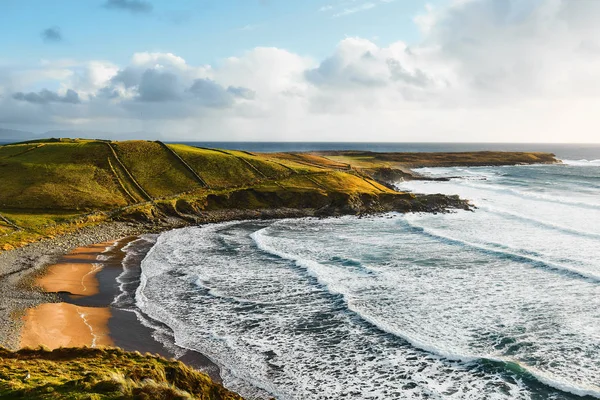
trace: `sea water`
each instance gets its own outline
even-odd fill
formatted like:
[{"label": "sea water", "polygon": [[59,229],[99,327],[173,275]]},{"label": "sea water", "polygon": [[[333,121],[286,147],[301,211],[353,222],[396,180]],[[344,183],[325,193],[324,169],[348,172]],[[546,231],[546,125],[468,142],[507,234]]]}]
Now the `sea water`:
[{"label": "sea water", "polygon": [[423,193],[457,194],[470,200],[478,209],[444,214],[393,214],[364,218],[301,219],[234,222],[180,229],[162,234],[145,257],[136,284],[135,305],[143,316],[170,328],[172,344],[204,353],[221,367],[225,386],[251,398],[306,399],[545,399],[600,398],[600,162],[580,160],[559,165],[421,169],[419,173],[453,178],[446,182],[418,181],[397,183],[400,189]]}]

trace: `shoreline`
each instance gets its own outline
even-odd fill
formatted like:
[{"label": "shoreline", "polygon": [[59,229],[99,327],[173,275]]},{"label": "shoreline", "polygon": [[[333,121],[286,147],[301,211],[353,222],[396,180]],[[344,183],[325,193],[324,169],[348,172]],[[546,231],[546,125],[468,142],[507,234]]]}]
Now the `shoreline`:
[{"label": "shoreline", "polygon": [[117,267],[115,256],[132,239],[126,238],[115,241],[104,242],[77,248],[59,258],[57,262],[47,267],[36,276],[31,283],[41,291],[54,296],[54,301],[44,303],[26,309],[21,320],[21,328],[19,334],[19,347],[35,348],[41,345],[52,350],[61,347],[81,347],[114,346],[114,341],[109,332],[108,323],[112,314],[110,308],[112,290],[105,285],[114,286],[109,280],[101,279],[99,275],[116,275],[112,273]]},{"label": "shoreline", "polygon": [[[86,246],[152,231],[153,227],[119,222],[109,222],[85,228],[66,235],[44,240],[0,254],[0,319],[0,346],[15,350],[19,348],[19,336],[22,326],[21,318],[26,310],[44,303],[54,303],[60,300],[60,294],[43,292],[34,285],[35,278],[43,274],[49,266],[58,263],[62,257],[78,247]],[[170,228],[165,226],[165,230]]]},{"label": "shoreline", "polygon": [[14,350],[18,349],[19,333],[22,326],[21,317],[26,309],[45,303],[58,301],[59,295],[42,292],[33,283],[36,277],[45,272],[48,267],[56,263],[65,255],[76,248],[111,241],[117,241],[123,238],[151,233],[161,233],[169,230],[191,226],[200,226],[205,224],[248,219],[276,219],[315,216],[315,209],[294,209],[281,208],[277,209],[247,210],[224,210],[205,212],[198,216],[198,220],[193,222],[179,218],[167,217],[154,221],[155,223],[130,221],[109,221],[86,227],[64,235],[45,239],[12,250],[0,252],[0,346]]},{"label": "shoreline", "polygon": [[[23,317],[28,309],[48,303],[59,303],[67,299],[78,306],[101,305],[94,303],[98,296],[82,297],[72,296],[68,293],[48,293],[35,286],[35,278],[47,272],[48,267],[56,263],[75,248],[107,242],[116,242],[129,237],[152,233],[161,233],[169,230],[191,226],[199,226],[214,223],[243,220],[270,220],[311,217],[323,218],[357,214],[351,210],[325,215],[318,209],[275,208],[248,210],[233,209],[202,212],[192,221],[167,215],[151,222],[133,221],[109,221],[86,227],[70,233],[30,244],[0,254],[0,346],[12,350],[20,349],[21,333],[23,329]],[[152,338],[154,331],[140,322],[135,313],[114,309],[109,320],[109,328],[113,333],[114,346],[127,350],[149,352],[162,355],[168,358],[174,357],[164,346]],[[219,367],[204,355],[185,349],[180,349],[185,353],[179,360],[190,366],[200,369],[217,382],[221,381]],[[146,340],[144,348],[140,350],[138,334],[153,340]],[[103,269],[96,273],[100,281],[107,270]],[[370,215],[385,213],[381,212],[363,212]],[[112,281],[116,288],[117,273]],[[122,327],[134,327],[133,331]],[[454,208],[450,206],[446,210]]]},{"label": "shoreline", "polygon": [[[40,346],[53,350],[62,347],[117,347],[127,351],[136,351],[143,353],[157,354],[168,359],[177,359],[194,368],[209,375],[213,381],[221,383],[220,368],[207,357],[197,352],[180,348],[174,344],[160,342],[155,336],[155,329],[144,324],[138,316],[139,310],[123,308],[115,304],[115,298],[121,294],[119,278],[125,271],[124,259],[129,254],[124,250],[141,239],[139,235],[125,237],[112,242],[105,242],[77,248],[59,259],[57,263],[50,266],[35,279],[36,286],[50,295],[55,295],[55,301],[43,303],[27,309],[21,318],[21,328],[19,334],[19,348],[36,348]],[[134,264],[138,266],[150,247],[149,246],[137,254]]]},{"label": "shoreline", "polygon": [[[67,234],[45,239],[8,251],[0,252],[0,346],[12,350],[19,350],[20,336],[23,326],[23,317],[28,309],[47,303],[56,303],[71,296],[67,293],[50,293],[42,291],[34,283],[36,278],[46,273],[49,267],[59,262],[65,255],[79,247],[89,246],[107,242],[116,242],[124,238],[151,233],[161,233],[169,230],[191,226],[200,226],[213,223],[241,220],[272,220],[290,218],[316,217],[320,218],[356,214],[349,211],[325,216],[317,209],[274,208],[250,210],[232,209],[207,211],[197,215],[194,221],[172,216],[165,216],[152,222],[144,221],[108,221],[89,226]],[[94,297],[79,300],[78,305],[91,305]],[[134,346],[128,343],[127,348],[135,350]],[[384,212],[373,212],[368,214],[380,214]],[[125,315],[120,318],[128,319]]]}]

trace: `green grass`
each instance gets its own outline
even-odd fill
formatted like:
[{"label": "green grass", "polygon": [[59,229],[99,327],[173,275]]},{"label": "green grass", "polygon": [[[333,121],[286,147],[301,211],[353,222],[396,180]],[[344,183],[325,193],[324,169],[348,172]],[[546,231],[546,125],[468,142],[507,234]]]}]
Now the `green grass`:
[{"label": "green grass", "polygon": [[0,236],[4,236],[8,234],[13,233],[15,230],[16,229],[12,227],[4,224],[2,223],[0,223]]},{"label": "green grass", "polygon": [[33,230],[39,230],[50,226],[54,226],[68,222],[74,222],[81,214],[77,212],[67,211],[55,211],[51,213],[47,211],[42,211],[34,209],[29,210],[19,209],[1,209],[0,213],[18,226]]},{"label": "green grass", "polygon": [[0,399],[13,399],[17,398],[38,400],[65,399],[81,400],[86,399],[188,399],[221,400],[242,400],[240,396],[225,389],[222,385],[215,383],[207,376],[184,365],[180,362],[167,360],[160,357],[128,352],[117,349],[58,349],[53,351],[24,349],[17,352],[13,352],[0,348]]},{"label": "green grass", "polygon": [[5,228],[6,224],[0,224],[0,251],[4,251],[23,246],[41,239],[57,236],[75,231],[85,226],[93,225],[106,220],[107,216],[103,213],[82,214],[74,212],[64,211],[59,210],[49,211],[14,209],[1,209],[0,213],[12,222],[20,227],[20,229],[11,228]]},{"label": "green grass", "polygon": [[235,156],[214,150],[203,149],[182,145],[168,145],[172,149],[194,169],[206,182],[212,188],[222,188],[237,187],[252,184],[264,178],[251,167]]},{"label": "green grass", "polygon": [[43,144],[21,144],[23,145],[18,145],[4,146],[0,147],[0,160],[16,156],[23,153],[33,150],[39,146],[43,146]]},{"label": "green grass", "polygon": [[342,172],[335,172],[321,175],[317,175],[313,178],[323,186],[328,188],[330,190],[347,193],[357,194],[358,193],[369,193],[373,194],[386,193],[395,193],[395,192],[378,183],[372,179]]},{"label": "green grass", "polygon": [[248,163],[263,176],[269,179],[282,179],[292,174],[297,173],[293,168],[282,163],[273,158],[269,155],[265,154],[251,154],[241,151],[227,151],[229,153]]},{"label": "green grass", "polygon": [[337,152],[323,152],[319,154],[337,162],[350,164],[354,167],[367,169],[372,168],[390,167],[394,168],[413,167],[462,166],[507,165],[539,163],[551,163],[556,162],[554,155],[549,153],[533,152],[500,152],[484,151],[480,152],[430,153],[379,153],[359,151],[339,151]]},{"label": "green grass", "polygon": [[155,142],[139,141],[122,142],[114,143],[118,156],[143,189],[153,198],[158,198],[171,196],[191,190],[199,186],[194,177],[182,164],[159,144]]},{"label": "green grass", "polygon": [[117,182],[108,165],[109,154],[104,144],[86,141],[74,143],[49,143],[26,152],[21,152],[31,146],[27,145],[0,146],[0,155],[11,153],[12,157],[0,159],[0,174],[3,178],[1,183],[0,198],[0,208],[8,208],[66,210],[75,210],[88,211],[100,209],[110,209],[126,205],[127,201],[121,192]]}]

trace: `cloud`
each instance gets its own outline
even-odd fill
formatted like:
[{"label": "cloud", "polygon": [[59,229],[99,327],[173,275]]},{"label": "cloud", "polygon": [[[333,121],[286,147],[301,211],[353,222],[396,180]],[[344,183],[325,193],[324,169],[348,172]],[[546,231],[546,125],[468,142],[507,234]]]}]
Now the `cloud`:
[{"label": "cloud", "polygon": [[[119,65],[97,60],[80,62],[59,59],[24,69],[4,67],[0,74],[0,122],[18,124],[15,128],[27,129],[32,123],[60,125],[63,129],[75,126],[111,131],[163,130],[173,134],[172,140],[196,140],[209,139],[202,132],[220,133],[222,139],[267,140],[494,141],[597,142],[597,128],[600,122],[600,28],[600,2],[580,0],[455,0],[447,7],[428,7],[416,18],[423,35],[421,42],[409,45],[400,40],[381,46],[364,38],[344,38],[328,56],[317,60],[274,47],[257,47],[213,65],[194,65],[172,53],[135,53],[129,62]],[[59,88],[55,91],[38,91],[40,87]]]},{"label": "cloud", "polygon": [[372,8],[376,7],[376,4],[371,2],[367,2],[369,3],[364,3],[358,6],[349,8],[345,8],[341,11],[334,14],[333,17],[339,17],[357,13],[360,12],[372,9]]},{"label": "cloud", "polygon": [[319,8],[318,12],[332,12],[332,18],[342,17],[366,11],[373,9],[381,5],[394,2],[396,0],[374,0],[356,4],[358,0],[338,0],[337,3],[328,4],[323,6]]},{"label": "cloud", "polygon": [[152,12],[153,8],[152,4],[150,2],[141,0],[107,0],[103,6],[108,9],[112,9],[119,10],[128,11],[132,13],[148,13]]},{"label": "cloud", "polygon": [[78,104],[82,101],[80,101],[78,93],[71,89],[67,90],[64,95],[59,95],[58,93],[44,89],[39,92],[31,92],[27,93],[19,92],[13,94],[13,99],[37,104],[60,103]]},{"label": "cloud", "polygon": [[137,98],[139,101],[156,102],[173,101],[180,100],[179,92],[178,88],[179,84],[177,75],[169,72],[165,72],[155,69],[147,69],[142,75],[138,90],[139,94]]},{"label": "cloud", "polygon": [[231,86],[227,88],[227,92],[229,93],[235,97],[242,98],[248,100],[253,100],[256,96],[256,92],[247,88],[241,87],[235,87]]},{"label": "cloud", "polygon": [[203,105],[207,107],[219,108],[230,107],[233,103],[234,95],[215,82],[209,79],[197,79],[193,84],[189,90],[200,102]]},{"label": "cloud", "polygon": [[61,42],[63,41],[63,37],[60,28],[56,27],[51,27],[42,31],[41,35],[44,41],[48,43],[52,43]]}]

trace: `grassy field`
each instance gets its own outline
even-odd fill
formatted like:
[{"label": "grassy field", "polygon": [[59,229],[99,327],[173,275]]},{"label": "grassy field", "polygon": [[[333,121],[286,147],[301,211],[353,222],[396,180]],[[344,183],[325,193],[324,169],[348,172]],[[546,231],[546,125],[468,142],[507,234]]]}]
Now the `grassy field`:
[{"label": "grassy field", "polygon": [[184,365],[180,362],[166,360],[160,357],[127,352],[117,349],[58,349],[53,351],[24,349],[17,352],[13,352],[0,348],[0,399],[71,399],[75,400],[94,399],[192,399],[215,400],[241,400],[242,398],[214,382],[207,376]]},{"label": "grassy field", "polygon": [[500,152],[484,151],[480,152],[432,153],[380,153],[361,151],[334,151],[318,153],[322,156],[334,161],[347,164],[353,167],[365,169],[386,167],[393,168],[408,168],[446,166],[473,166],[508,165],[539,163],[552,163],[557,162],[553,154],[537,152]]},{"label": "grassy field", "polygon": [[151,198],[159,198],[176,195],[196,188],[201,186],[195,180],[193,175],[174,157],[157,142],[137,141],[131,141],[129,142],[117,142],[113,144],[115,150],[122,162],[142,188],[149,194]]}]

